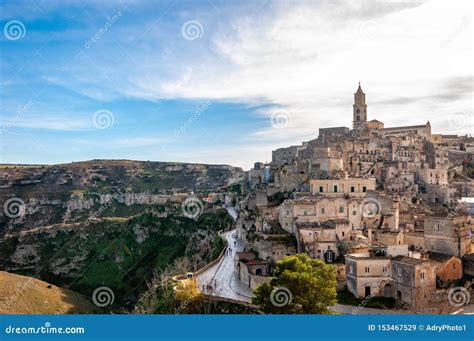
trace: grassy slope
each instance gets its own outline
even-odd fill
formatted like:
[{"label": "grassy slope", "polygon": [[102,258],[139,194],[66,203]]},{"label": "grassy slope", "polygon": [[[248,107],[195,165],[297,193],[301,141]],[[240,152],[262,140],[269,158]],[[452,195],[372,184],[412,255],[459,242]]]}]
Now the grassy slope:
[{"label": "grassy slope", "polygon": [[87,313],[95,311],[93,305],[86,300],[83,296],[75,292],[57,287],[36,279],[0,271],[0,314],[55,314],[78,313]]}]

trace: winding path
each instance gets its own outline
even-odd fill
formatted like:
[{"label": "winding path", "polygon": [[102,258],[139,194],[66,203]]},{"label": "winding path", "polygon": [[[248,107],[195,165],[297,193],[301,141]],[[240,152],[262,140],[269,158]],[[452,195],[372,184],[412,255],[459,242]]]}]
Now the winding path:
[{"label": "winding path", "polygon": [[[235,253],[243,250],[243,242],[235,238],[236,232],[234,228],[233,230],[225,232],[221,236],[227,240],[229,246],[220,262],[205,271],[197,276],[197,285],[204,293],[215,296],[251,303],[252,290],[236,278],[234,271],[234,259]],[[212,288],[209,287],[210,284]]]},{"label": "winding path", "polygon": [[[228,243],[228,247],[222,260],[196,277],[198,287],[205,293],[210,295],[251,303],[252,290],[242,282],[236,278],[234,271],[234,261],[235,253],[238,252],[243,251],[244,247],[243,242],[236,238],[236,229],[224,232],[221,236],[226,239]],[[234,208],[229,207],[227,210],[231,216],[235,219],[237,218],[237,214]]]}]

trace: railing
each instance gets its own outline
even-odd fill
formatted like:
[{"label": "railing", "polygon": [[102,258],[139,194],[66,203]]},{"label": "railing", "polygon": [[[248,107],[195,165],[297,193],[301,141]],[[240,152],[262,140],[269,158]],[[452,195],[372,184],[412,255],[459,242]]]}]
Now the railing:
[{"label": "railing", "polygon": [[[219,263],[222,259],[228,246],[228,243],[226,239],[222,238],[222,233],[234,229],[234,227],[230,228],[229,228],[218,231],[218,235],[224,240],[225,245],[224,247],[217,258],[210,262],[200,269],[194,272],[193,275],[193,279],[195,282],[196,277],[206,271],[213,266]],[[172,278],[175,282],[179,282],[173,287],[174,292],[182,290],[182,286],[184,285],[184,281],[190,279],[185,275],[177,275]]]}]

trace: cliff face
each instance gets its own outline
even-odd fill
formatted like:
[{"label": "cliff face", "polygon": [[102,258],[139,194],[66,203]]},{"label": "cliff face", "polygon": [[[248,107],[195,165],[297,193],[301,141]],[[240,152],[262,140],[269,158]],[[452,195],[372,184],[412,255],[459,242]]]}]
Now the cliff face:
[{"label": "cliff face", "polygon": [[133,306],[134,301],[146,286],[146,282],[154,271],[160,272],[179,258],[186,257],[193,260],[193,272],[210,261],[218,246],[217,230],[231,226],[234,222],[224,209],[212,210],[203,214],[196,220],[177,215],[181,212],[180,205],[168,204],[165,211],[143,213],[131,218],[118,218],[114,217],[100,218],[88,223],[83,221],[75,223],[45,226],[15,234],[9,234],[0,240],[0,264],[2,270],[36,277],[62,287],[69,288],[89,297],[96,288],[106,285],[115,292],[117,307]]},{"label": "cliff face", "polygon": [[189,258],[196,269],[208,262],[219,247],[217,230],[233,225],[233,221],[226,211],[198,199],[198,215],[192,219],[186,216],[186,209],[182,203],[192,194],[198,196],[220,191],[244,175],[241,169],[223,165],[209,165],[124,161],[90,161],[63,165],[8,168],[0,168],[0,196],[3,209],[0,216],[0,270],[36,277],[62,287],[69,288],[89,297],[96,288],[104,285],[114,290],[117,308],[132,306],[153,272],[162,270],[181,257]]},{"label": "cliff face", "polygon": [[104,190],[120,189],[135,192],[150,191],[154,194],[164,194],[169,191],[176,192],[193,190],[198,192],[203,191],[215,191],[220,187],[225,186],[242,177],[244,173],[241,168],[224,165],[214,165],[136,161],[122,160],[94,160],[67,164],[40,166],[12,166],[0,168],[0,196],[5,196],[12,193],[24,194],[26,198],[42,198],[42,194],[48,193],[48,199],[61,199],[64,192],[92,188]]},{"label": "cliff face", "polygon": [[13,231],[25,230],[48,225],[74,222],[95,214],[98,209],[106,209],[110,206],[123,206],[122,212],[113,212],[122,216],[132,215],[138,213],[137,209],[124,209],[137,205],[142,205],[144,210],[148,205],[160,205],[184,200],[182,193],[204,193],[214,192],[239,180],[244,176],[242,169],[224,165],[211,165],[132,161],[122,160],[98,160],[60,165],[25,167],[24,166],[0,168],[0,202],[5,204],[11,201],[0,213],[0,236]]}]

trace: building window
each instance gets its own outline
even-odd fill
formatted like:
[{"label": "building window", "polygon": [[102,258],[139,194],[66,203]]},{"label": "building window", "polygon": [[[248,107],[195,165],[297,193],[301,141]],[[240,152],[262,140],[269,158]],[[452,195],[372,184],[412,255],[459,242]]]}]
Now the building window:
[{"label": "building window", "polygon": [[426,273],[422,272],[421,272],[420,276],[421,274],[421,279],[424,280],[425,278],[425,274]]},{"label": "building window", "polygon": [[363,186],[362,189],[363,192],[366,192],[366,186]]},{"label": "building window", "polygon": [[352,185],[350,189],[352,193],[355,192],[355,187],[353,186]]},{"label": "building window", "polygon": [[356,209],[355,211],[354,209],[352,213],[353,215],[354,217],[357,213]]},{"label": "building window", "polygon": [[353,274],[353,265],[350,265],[349,272],[351,274]]},{"label": "building window", "polygon": [[456,269],[456,265],[457,264],[453,263],[453,270]]},{"label": "building window", "polygon": [[325,208],[323,208],[325,207],[321,208],[321,214],[324,214],[325,212]]},{"label": "building window", "polygon": [[397,270],[399,278],[400,277],[402,277],[402,268],[398,268]]},{"label": "building window", "polygon": [[338,186],[336,185],[333,186],[333,191],[337,193],[338,191]]},{"label": "building window", "polygon": [[369,273],[370,272],[370,268],[369,267],[365,267],[365,273]]},{"label": "building window", "polygon": [[308,215],[307,214],[307,211],[304,211],[304,216]]},{"label": "building window", "polygon": [[319,186],[319,192],[322,193],[323,191],[323,186]]},{"label": "building window", "polygon": [[435,227],[435,231],[439,231],[440,224],[436,224]]},{"label": "building window", "polygon": [[344,213],[344,206],[340,206],[339,209],[339,213]]},{"label": "building window", "polygon": [[345,236],[345,232],[343,230],[342,232],[342,236],[344,237]]},{"label": "building window", "polygon": [[383,271],[385,274],[388,270],[387,267],[383,267]]}]

